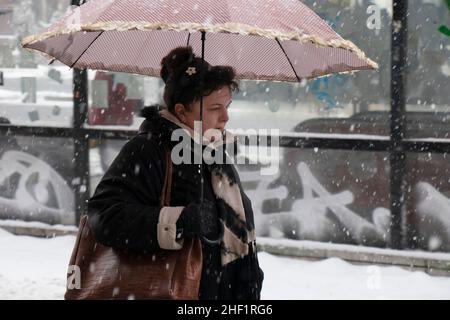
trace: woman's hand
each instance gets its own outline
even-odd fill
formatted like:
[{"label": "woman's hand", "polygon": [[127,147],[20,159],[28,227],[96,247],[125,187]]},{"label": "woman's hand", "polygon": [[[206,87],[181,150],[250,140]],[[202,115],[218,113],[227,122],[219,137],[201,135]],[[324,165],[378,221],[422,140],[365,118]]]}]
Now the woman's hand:
[{"label": "woman's hand", "polygon": [[200,201],[194,202],[188,205],[182,212],[177,222],[177,229],[182,229],[182,237],[196,237],[194,236],[203,237],[217,237],[219,233],[219,220],[215,203],[205,199],[203,202],[203,206],[202,211]]}]

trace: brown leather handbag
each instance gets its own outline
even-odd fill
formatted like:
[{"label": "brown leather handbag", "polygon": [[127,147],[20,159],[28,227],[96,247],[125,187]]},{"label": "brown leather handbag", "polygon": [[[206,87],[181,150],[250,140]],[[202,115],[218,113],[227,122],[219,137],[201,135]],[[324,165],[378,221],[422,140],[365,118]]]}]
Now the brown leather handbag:
[{"label": "brown leather handbag", "polygon": [[[202,268],[202,247],[199,238],[184,238],[183,248],[179,250],[160,250],[146,254],[136,254],[122,251],[102,245],[96,241],[89,228],[88,216],[84,215],[81,219],[75,245],[71,257],[69,265],[67,289],[64,298],[68,300],[89,299],[198,299],[199,290]],[[161,207],[169,205],[171,187],[172,167],[170,156],[170,151],[166,149],[166,170],[164,183],[160,201]]]}]

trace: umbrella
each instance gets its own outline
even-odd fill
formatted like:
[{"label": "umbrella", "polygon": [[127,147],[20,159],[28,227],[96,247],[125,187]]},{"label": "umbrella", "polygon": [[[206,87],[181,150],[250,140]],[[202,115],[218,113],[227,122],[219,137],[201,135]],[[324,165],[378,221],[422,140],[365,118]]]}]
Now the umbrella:
[{"label": "umbrella", "polygon": [[24,38],[22,42],[23,47],[41,52],[69,66],[81,69],[85,68],[159,76],[161,58],[176,46],[191,45],[196,53],[200,54],[206,33],[207,48],[203,56],[211,65],[229,65],[235,68],[238,79],[259,80],[296,81],[337,73],[377,68],[377,64],[371,60],[351,41],[345,40],[330,28],[326,22],[298,0],[141,0],[92,0],[77,8],[39,34]]},{"label": "umbrella", "polygon": [[[102,70],[159,76],[161,59],[174,47],[190,45],[196,53],[213,65],[228,65],[234,67],[238,79],[284,81],[300,81],[330,74],[377,68],[377,64],[371,60],[352,42],[344,39],[331,29],[326,22],[298,0],[126,0],[92,0],[77,8],[39,34],[23,38],[22,47],[40,52],[73,68]],[[204,114],[201,101],[201,121]],[[203,180],[200,193],[203,200]]]}]

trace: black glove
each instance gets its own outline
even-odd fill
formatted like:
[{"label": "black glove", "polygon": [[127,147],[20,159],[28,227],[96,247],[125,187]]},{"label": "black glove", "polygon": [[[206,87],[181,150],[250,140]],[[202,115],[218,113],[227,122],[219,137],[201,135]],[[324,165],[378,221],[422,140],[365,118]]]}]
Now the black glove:
[{"label": "black glove", "polygon": [[210,238],[217,238],[219,234],[219,222],[217,210],[215,205],[216,204],[208,200],[204,199],[202,213],[200,210],[200,201],[189,204],[182,212],[176,223],[177,227],[177,234],[179,234],[178,230],[181,230],[180,237],[194,237],[196,236]]}]

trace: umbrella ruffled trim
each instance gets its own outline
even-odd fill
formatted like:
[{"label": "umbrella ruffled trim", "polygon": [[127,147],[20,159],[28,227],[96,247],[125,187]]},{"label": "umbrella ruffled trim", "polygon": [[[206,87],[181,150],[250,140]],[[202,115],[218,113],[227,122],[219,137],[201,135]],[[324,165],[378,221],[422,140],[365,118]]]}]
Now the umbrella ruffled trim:
[{"label": "umbrella ruffled trim", "polygon": [[[127,73],[138,75],[160,77],[160,70],[149,67],[141,68],[134,67],[134,68],[124,65],[105,65],[102,63],[96,63],[96,64],[87,66],[80,62],[75,65],[75,68],[82,69],[88,69],[100,71],[120,72],[124,72],[125,69],[128,69]],[[269,81],[276,82],[298,82],[297,77],[286,75],[287,74],[274,76],[268,75],[259,75],[249,72],[236,75],[236,79],[241,80]],[[329,73],[328,70],[322,71],[318,70],[313,72],[312,76],[301,78],[307,80],[316,79],[326,77],[333,75],[349,74],[353,75],[359,72],[357,71],[370,69],[370,66],[361,68]],[[26,50],[35,51],[41,54],[46,58],[50,60],[57,60],[53,57],[44,52],[34,49],[26,48]]]},{"label": "umbrella ruffled trim", "polygon": [[244,35],[253,35],[260,36],[271,39],[277,39],[281,41],[290,40],[302,43],[312,43],[320,47],[328,47],[345,49],[352,52],[374,69],[378,69],[378,64],[366,56],[364,52],[360,49],[352,42],[342,38],[330,39],[328,40],[316,35],[312,35],[294,31],[292,32],[282,32],[278,30],[260,28],[244,24],[228,22],[223,24],[207,25],[196,23],[182,23],[176,24],[160,23],[138,22],[114,21],[108,22],[100,22],[92,24],[67,26],[43,33],[26,37],[22,41],[22,46],[25,47],[37,42],[41,41],[64,34],[69,34],[84,31],[88,32],[97,31],[105,31],[152,30],[161,30],[184,31],[197,32],[204,31],[210,33],[228,33]]}]

